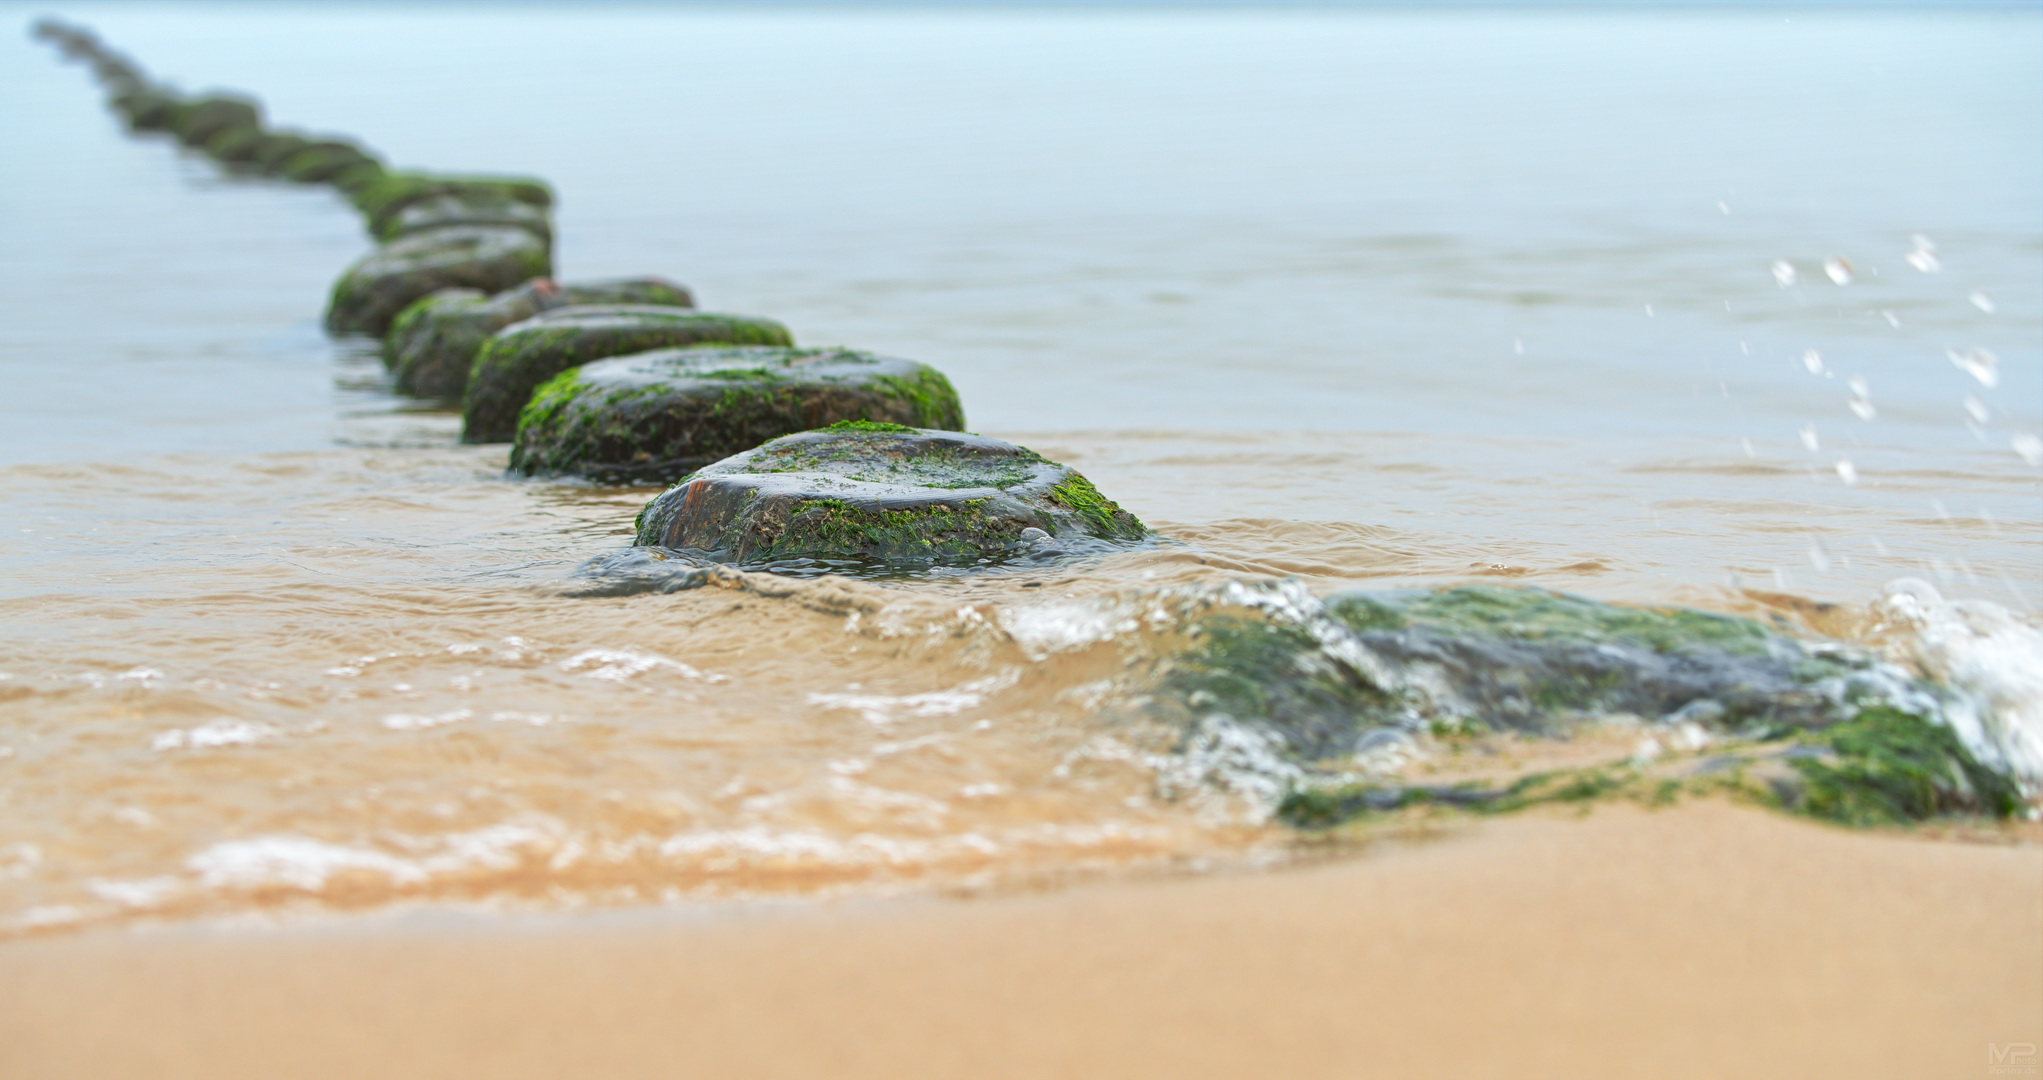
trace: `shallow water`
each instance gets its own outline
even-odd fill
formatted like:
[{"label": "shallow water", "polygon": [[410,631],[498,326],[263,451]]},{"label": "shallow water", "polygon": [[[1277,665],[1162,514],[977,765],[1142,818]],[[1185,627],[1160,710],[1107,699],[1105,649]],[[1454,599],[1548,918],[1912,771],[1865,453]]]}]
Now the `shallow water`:
[{"label": "shallow water", "polygon": [[1292,576],[1312,591],[1493,581],[1800,619],[1814,630],[1892,645],[1870,627],[1887,582],[1913,576],[1967,601],[1974,629],[1899,647],[2043,723],[2034,675],[2043,514],[2043,134],[2035,127],[2043,20],[2032,13],[1430,14],[1396,10],[775,10],[53,5],[174,82],[255,91],[278,120],[355,134],[404,164],[540,173],[558,185],[564,277],[659,273],[689,282],[706,307],[779,318],[806,344],[840,343],[933,362],[957,381],[972,426],[1068,462],[1180,545],[985,579],[885,583],[740,575],[679,595],[572,600],[560,588],[575,565],[628,543],[631,518],[653,491],[506,480],[503,448],[455,446],[456,417],[389,395],[375,357],[316,329],[327,286],[368,244],[354,215],[326,190],[231,178],[164,141],[123,136],[84,74],[24,38],[30,8],[0,4],[0,112],[12,149],[0,182],[0,285],[13,300],[0,356],[0,918],[8,928],[411,898],[565,905],[772,892],[996,883],[1141,862],[1249,858],[1284,845],[1249,806],[1159,792],[1153,757],[1115,725],[1136,667],[1178,628],[1125,618],[1135,597]]}]

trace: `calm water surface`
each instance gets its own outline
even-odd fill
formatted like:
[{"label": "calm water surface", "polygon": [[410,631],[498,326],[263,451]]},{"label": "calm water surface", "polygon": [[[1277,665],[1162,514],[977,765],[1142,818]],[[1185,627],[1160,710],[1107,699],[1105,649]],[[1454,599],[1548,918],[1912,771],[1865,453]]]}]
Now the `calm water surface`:
[{"label": "calm water surface", "polygon": [[[1171,628],[1117,616],[1131,599],[1288,576],[1314,591],[1497,580],[1745,613],[1839,603],[1817,629],[1851,636],[1894,578],[1919,577],[2019,631],[1989,668],[2006,708],[2043,724],[2031,663],[2043,578],[2043,17],[2032,13],[1505,14],[1376,10],[493,8],[0,4],[0,291],[0,873],[0,925],[15,933],[119,918],[417,899],[553,905],[997,882],[1133,863],[1248,858],[1282,846],[1253,810],[1221,799],[1158,798],[1150,751],[1119,733],[1113,704]],[[328,191],[232,177],[166,142],[121,134],[88,77],[24,35],[42,11],[85,22],[167,80],[258,93],[276,122],[357,135],[401,165],[539,173],[558,186],[563,277],[658,273],[689,282],[707,308],[777,317],[806,344],[840,343],[931,361],[958,383],[972,426],[1069,462],[1183,546],[1077,565],[1041,577],[888,584],[747,577],[689,594],[594,601],[559,595],[574,565],[624,544],[648,491],[506,480],[503,448],[456,446],[457,417],[389,395],[374,355],[318,331],[326,288],[370,243]]]}]

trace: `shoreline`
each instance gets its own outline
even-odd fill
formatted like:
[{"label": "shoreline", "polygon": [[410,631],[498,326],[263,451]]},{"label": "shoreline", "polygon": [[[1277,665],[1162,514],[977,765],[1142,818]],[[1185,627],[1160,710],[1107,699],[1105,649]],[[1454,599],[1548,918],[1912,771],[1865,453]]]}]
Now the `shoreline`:
[{"label": "shoreline", "polygon": [[1535,813],[1277,870],[1111,880],[968,899],[921,897],[721,909],[499,919],[439,915],[248,930],[185,926],[0,943],[0,1072],[11,1077],[474,1076],[1437,1076],[1975,1075],[1992,1045],[2043,1040],[2043,845],[1937,842],[1906,834],[1851,832],[1712,801],[1654,811],[1607,805],[1586,816]]}]

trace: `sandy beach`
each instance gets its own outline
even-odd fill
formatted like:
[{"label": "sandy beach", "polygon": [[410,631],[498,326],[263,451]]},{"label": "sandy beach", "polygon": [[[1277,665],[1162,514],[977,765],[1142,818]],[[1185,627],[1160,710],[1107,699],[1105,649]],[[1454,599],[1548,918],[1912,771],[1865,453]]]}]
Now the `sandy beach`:
[{"label": "sandy beach", "polygon": [[1623,808],[1499,821],[1288,870],[1088,884],[1058,891],[971,899],[918,898],[691,914],[512,919],[434,915],[277,929],[178,929],[51,938],[0,947],[0,1073],[10,1077],[942,1077],[1771,1076],[1952,1077],[1988,1075],[1990,1046],[2043,1041],[2043,847],[2019,829],[2012,845],[1847,832],[1715,803],[1654,812]]},{"label": "sandy beach", "polygon": [[0,177],[0,857],[0,1080],[695,1078],[2043,1078],[2043,137],[2043,6],[1994,3],[1841,5],[1210,3],[125,4],[0,0],[0,126],[20,167]]}]

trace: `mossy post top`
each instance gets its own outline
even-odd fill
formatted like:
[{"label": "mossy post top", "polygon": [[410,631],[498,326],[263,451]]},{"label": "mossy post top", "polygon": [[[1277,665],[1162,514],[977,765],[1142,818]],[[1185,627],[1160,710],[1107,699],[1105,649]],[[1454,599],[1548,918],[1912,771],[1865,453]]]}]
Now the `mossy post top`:
[{"label": "mossy post top", "polygon": [[398,213],[419,202],[446,196],[484,200],[506,200],[524,203],[541,210],[550,210],[555,202],[553,190],[545,181],[530,176],[446,175],[392,170],[351,194],[351,200],[366,218],[370,235],[383,236]]},{"label": "mossy post top", "polygon": [[852,420],[823,429],[785,436],[700,469],[695,478],[742,475],[757,476],[762,494],[791,489],[827,491],[871,501],[889,509],[942,501],[989,497],[1031,483],[1055,483],[1071,471],[1021,446],[975,434]]},{"label": "mossy post top", "polygon": [[699,382],[720,385],[743,380],[780,383],[833,383],[875,377],[911,377],[930,369],[920,362],[886,357],[841,347],[798,348],[773,346],[702,345],[689,347],[661,349],[598,361],[580,368],[579,380],[585,384],[609,390],[674,387]]},{"label": "mossy post top", "polygon": [[638,522],[637,544],[695,552],[720,561],[757,565],[789,559],[875,560],[899,563],[970,565],[1026,552],[1034,545],[1059,540],[1088,542],[1096,550],[1150,539],[1147,527],[1099,493],[1084,477],[1023,447],[972,434],[850,420],[824,429],[786,436],[706,467],[649,503]]},{"label": "mossy post top", "polygon": [[519,415],[537,388],[559,373],[596,360],[661,348],[713,343],[792,346],[788,329],[773,320],[649,304],[601,304],[558,307],[502,329],[490,338],[477,353],[471,367],[464,405],[464,442],[508,441],[515,436]]},{"label": "mossy post top", "polygon": [[663,326],[683,327],[739,321],[777,328],[779,324],[765,318],[708,312],[666,304],[632,303],[573,303],[541,312],[503,328],[496,336],[497,341],[506,343],[525,336],[536,336],[564,331],[630,331]]},{"label": "mossy post top", "polygon": [[787,435],[845,421],[869,421],[945,430],[963,428],[963,412],[948,378],[927,364],[846,349],[701,344],[614,356],[565,372],[539,387],[520,414],[511,470],[536,475],[577,475],[601,481],[669,483],[705,465]]}]

